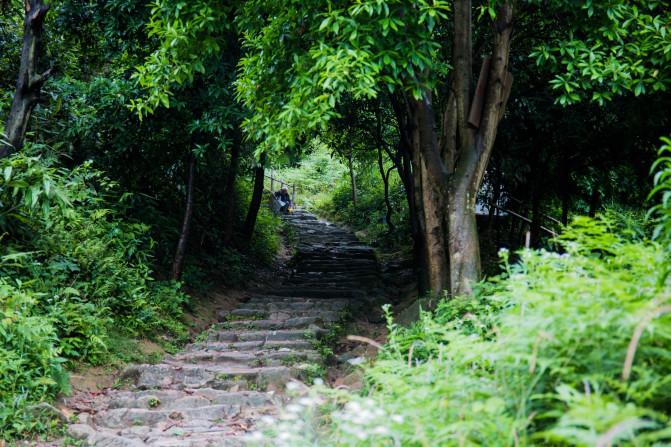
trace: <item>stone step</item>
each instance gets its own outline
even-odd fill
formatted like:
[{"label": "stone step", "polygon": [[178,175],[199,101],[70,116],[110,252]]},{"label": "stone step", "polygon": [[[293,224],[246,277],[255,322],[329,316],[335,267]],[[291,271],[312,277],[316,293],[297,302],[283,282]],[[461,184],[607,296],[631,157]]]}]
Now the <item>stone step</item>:
[{"label": "stone step", "polygon": [[231,351],[229,350],[244,351],[266,349],[266,350],[275,349],[285,349],[285,348],[298,350],[305,349],[313,349],[314,345],[313,340],[303,339],[297,340],[267,340],[249,341],[228,343],[226,342],[204,342],[194,343],[188,346],[197,346],[206,347],[210,350],[214,350]]},{"label": "stone step", "polygon": [[211,420],[223,419],[238,415],[242,411],[239,405],[210,405],[191,408],[182,408],[178,410],[163,410],[140,408],[121,408],[113,409],[100,413],[93,419],[96,426],[108,428],[120,428],[137,425],[141,425],[147,427],[151,427],[167,423],[172,420],[182,422],[192,420]]},{"label": "stone step", "polygon": [[275,295],[296,296],[296,295],[301,296],[319,298],[340,298],[355,299],[353,298],[365,299],[366,293],[358,289],[336,288],[323,288],[319,287],[303,288],[281,286],[272,291]]},{"label": "stone step", "polygon": [[237,405],[243,407],[265,407],[279,403],[280,399],[271,393],[250,391],[240,392],[231,392],[207,388],[183,390],[160,389],[137,391],[115,391],[112,395],[108,396],[109,400],[107,405],[107,409],[130,408],[137,408],[171,410],[212,405]]},{"label": "stone step", "polygon": [[379,278],[375,278],[368,281],[346,281],[342,280],[329,282],[327,281],[304,279],[289,280],[283,284],[285,285],[299,287],[307,287],[322,286],[326,288],[334,288],[343,287],[355,289],[366,289],[366,290],[377,287],[380,281]]},{"label": "stone step", "polygon": [[302,362],[308,362],[315,363],[321,360],[320,356],[315,350],[294,350],[288,349],[272,350],[250,351],[226,351],[210,350],[206,347],[196,350],[188,350],[172,357],[165,363],[203,363],[207,362],[212,363],[225,363],[229,364],[233,363],[251,367],[266,366],[279,366]]},{"label": "stone step", "polygon": [[365,281],[372,278],[378,279],[379,275],[377,271],[373,272],[344,272],[323,271],[319,272],[294,272],[289,279],[327,279],[332,281],[345,280],[350,280]]},{"label": "stone step", "polygon": [[264,293],[252,293],[245,296],[247,299],[244,304],[251,303],[300,303],[307,302],[314,303],[318,305],[328,305],[330,304],[345,307],[350,304],[350,299],[322,298],[315,298],[296,296],[283,296],[273,295],[271,291]]},{"label": "stone step", "polygon": [[320,300],[319,302],[309,301],[310,300],[289,302],[283,301],[265,301],[258,300],[247,302],[241,305],[240,309],[252,309],[270,311],[304,311],[318,309],[326,311],[335,311],[340,310],[346,307],[346,304],[339,301]]},{"label": "stone step", "polygon": [[[144,447],[148,446],[157,447],[242,447],[246,445],[242,436],[237,436],[230,430],[226,430],[226,420],[220,421],[216,424],[205,420],[197,425],[184,426],[180,421],[169,420],[163,428],[159,427],[140,426],[128,427],[121,430],[98,427],[96,431],[91,426],[82,424],[75,424],[69,427],[68,434],[75,439],[85,442],[87,446],[115,447]],[[231,424],[235,423],[237,418],[230,420]]]},{"label": "stone step", "polygon": [[236,320],[226,321],[222,323],[215,324],[213,327],[214,330],[228,329],[244,329],[269,330],[308,328],[310,326],[339,320],[339,316],[335,317],[336,319],[332,320],[327,316],[321,314],[317,316],[296,316],[292,314],[288,319],[264,319],[242,320]]},{"label": "stone step", "polygon": [[342,274],[349,273],[356,273],[370,275],[378,275],[378,270],[372,267],[354,266],[343,265],[331,266],[302,266],[300,265],[295,267],[295,272],[300,274],[301,273],[338,273]]},{"label": "stone step", "polygon": [[[292,310],[281,310],[277,309],[267,310],[260,308],[256,309],[240,308],[229,312],[220,312],[219,316],[219,320],[223,322],[234,322],[241,318],[245,321],[256,318],[266,321],[273,321],[278,322],[280,327],[283,321],[299,318],[304,319],[313,319],[314,323],[309,324],[326,323],[330,323],[339,321],[344,313],[342,310],[333,311],[313,309],[304,311]],[[252,324],[247,324],[240,326],[231,325],[229,328],[233,329],[239,327],[245,328],[272,329],[273,325],[260,326]],[[293,327],[304,327],[304,325],[291,324],[286,328]],[[283,330],[283,327],[278,328]]]},{"label": "stone step", "polygon": [[147,365],[137,365],[129,367],[123,372],[122,377],[133,381],[134,386],[139,389],[173,389],[196,388],[212,388],[222,390],[227,390],[235,388],[246,390],[265,390],[269,385],[274,389],[281,389],[290,378],[298,376],[298,371],[294,372],[291,367],[283,366],[273,366],[247,367],[234,364],[224,364],[202,363],[197,365],[184,364],[180,366],[167,364]]},{"label": "stone step", "polygon": [[227,342],[232,343],[236,342],[257,341],[283,341],[309,339],[316,339],[326,331],[318,326],[312,326],[305,329],[257,330],[259,331],[248,330],[220,330],[210,331],[207,341],[220,342]]}]

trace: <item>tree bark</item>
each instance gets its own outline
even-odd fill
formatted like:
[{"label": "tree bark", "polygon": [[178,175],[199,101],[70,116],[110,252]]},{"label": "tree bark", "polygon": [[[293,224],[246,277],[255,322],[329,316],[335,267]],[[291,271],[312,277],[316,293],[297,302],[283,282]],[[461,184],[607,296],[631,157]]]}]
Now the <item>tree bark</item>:
[{"label": "tree bark", "polygon": [[389,176],[391,172],[392,168],[390,168],[385,172],[382,152],[382,148],[378,144],[378,168],[383,182],[384,190],[384,198],[386,209],[386,217],[385,219],[390,233],[394,233],[395,227],[391,219],[392,218],[393,210],[390,200],[389,193]]},{"label": "tree bark", "polygon": [[378,141],[377,149],[378,159],[378,167],[384,188],[384,198],[386,209],[386,218],[385,218],[390,234],[394,232],[395,227],[391,219],[392,219],[393,209],[390,201],[389,192],[389,177],[393,167],[388,169],[385,173],[383,157],[383,149],[386,145],[382,133],[382,121],[379,104],[376,110],[376,137]]},{"label": "tree bark", "polygon": [[188,243],[193,213],[194,195],[194,184],[196,164],[196,157],[191,153],[189,164],[187,186],[186,203],[181,232],[176,249],[172,267],[172,280],[179,280],[182,276],[184,260]]},{"label": "tree bark", "polygon": [[24,34],[20,65],[15,94],[5,128],[6,142],[0,141],[0,157],[8,156],[12,152],[20,149],[23,145],[29,121],[33,110],[39,99],[41,87],[53,71],[50,69],[38,75],[44,21],[50,6],[45,4],[42,0],[24,0],[25,17],[24,22]]},{"label": "tree bark", "polygon": [[356,174],[354,170],[353,161],[353,157],[350,152],[348,155],[348,161],[349,171],[351,183],[351,192],[353,204],[356,208],[358,199],[357,191]]},{"label": "tree bark", "polygon": [[600,193],[599,189],[598,184],[592,186],[591,196],[590,194],[589,210],[588,213],[589,217],[595,217],[597,212],[600,207]]},{"label": "tree bark", "polygon": [[423,231],[429,292],[432,297],[437,297],[445,290],[449,290],[449,261],[447,249],[445,214],[448,176],[445,170],[440,156],[435,129],[436,124],[430,91],[425,91],[423,99],[410,101],[411,114],[413,125],[413,131],[412,136],[415,166],[414,170],[419,188],[423,214]]},{"label": "tree bark", "polygon": [[259,162],[254,171],[254,184],[252,196],[245,222],[243,230],[243,240],[247,246],[251,241],[262,201],[263,197],[263,193],[266,155],[264,152],[260,158]]},{"label": "tree bark", "polygon": [[418,290],[421,295],[426,294],[429,290],[425,251],[426,247],[424,240],[422,218],[423,212],[421,203],[418,199],[419,194],[416,186],[417,182],[414,167],[414,158],[411,139],[412,125],[410,120],[408,107],[403,104],[404,99],[397,95],[390,95],[390,100],[397,123],[399,138],[396,161],[400,178],[403,184],[408,207],[411,235],[413,242],[413,256],[415,272],[418,284]]},{"label": "tree bark", "polygon": [[237,178],[237,172],[239,167],[240,147],[241,142],[238,134],[233,142],[231,149],[231,157],[224,190],[224,194],[223,233],[223,240],[224,244],[230,245],[233,239],[234,227],[235,222],[236,200],[235,182]]},{"label": "tree bark", "polygon": [[456,0],[454,8],[454,64],[452,89],[448,98],[442,122],[443,127],[439,146],[435,133],[436,123],[430,90],[425,90],[421,99],[410,101],[414,123],[414,146],[421,154],[418,159],[413,153],[414,168],[421,171],[422,200],[429,284],[434,295],[446,288],[453,295],[470,295],[481,274],[480,252],[475,213],[476,200],[494,144],[499,123],[504,111],[512,81],[507,69],[512,29],[512,3],[508,0],[499,5],[494,26],[494,42],[485,91],[477,130],[468,124],[472,75],[471,0]]}]

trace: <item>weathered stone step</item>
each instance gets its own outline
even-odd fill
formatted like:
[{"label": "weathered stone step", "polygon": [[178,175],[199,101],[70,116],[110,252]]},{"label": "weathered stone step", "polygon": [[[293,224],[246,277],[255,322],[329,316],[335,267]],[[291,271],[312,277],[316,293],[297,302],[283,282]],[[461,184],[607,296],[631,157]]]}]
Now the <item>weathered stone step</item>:
[{"label": "weathered stone step", "polygon": [[232,329],[244,329],[267,330],[291,329],[306,328],[312,325],[333,321],[340,319],[330,320],[328,316],[321,315],[315,316],[295,316],[292,314],[288,319],[269,319],[237,320],[226,321],[213,326],[213,330]]},{"label": "weathered stone step", "polygon": [[118,408],[99,413],[94,419],[95,426],[110,428],[121,428],[136,425],[141,425],[146,427],[150,427],[169,422],[170,420],[183,422],[190,420],[212,420],[229,418],[240,413],[241,409],[239,405],[211,405],[192,408],[182,408],[178,410],[163,410],[140,408]]},{"label": "weathered stone step", "polygon": [[[77,424],[69,427],[69,434],[76,439],[85,441],[87,445],[110,447],[138,447],[143,446],[166,447],[170,446],[227,447],[241,447],[246,445],[242,436],[236,436],[226,427],[240,422],[238,416],[231,418],[222,418],[211,421],[203,419],[191,421],[187,424],[180,420],[170,419],[156,426],[137,425],[121,429],[117,428],[96,427],[97,431],[88,425]],[[226,436],[222,436],[222,432],[227,432]]]},{"label": "weathered stone step", "polygon": [[334,288],[343,287],[355,289],[367,289],[377,287],[380,278],[371,278],[368,282],[360,281],[347,281],[343,280],[333,281],[326,281],[314,279],[304,279],[298,278],[296,279],[287,281],[283,284],[298,287],[307,287],[322,286],[325,288]]},{"label": "weathered stone step", "polygon": [[253,309],[271,311],[302,311],[318,309],[322,309],[326,311],[333,311],[343,309],[347,305],[340,301],[335,301],[323,300],[318,302],[308,301],[310,300],[289,302],[271,300],[273,301],[265,301],[257,300],[244,303],[241,308],[248,309]]},{"label": "weathered stone step", "polygon": [[171,410],[183,408],[189,408],[212,405],[237,405],[243,407],[266,407],[280,402],[276,396],[270,393],[253,391],[237,392],[231,392],[207,388],[183,390],[160,389],[137,391],[117,391],[109,397],[108,409],[127,408],[138,408]]},{"label": "weathered stone step", "polygon": [[172,357],[168,363],[176,362],[189,363],[235,363],[247,366],[278,366],[287,365],[300,362],[318,362],[320,358],[319,354],[313,350],[300,350],[282,349],[278,350],[244,351],[228,351],[210,350],[206,347],[203,349],[186,351]]},{"label": "weathered stone step", "polygon": [[271,294],[272,292],[265,291],[267,293],[254,293],[246,295],[247,301],[243,304],[252,303],[300,303],[307,302],[314,303],[318,305],[332,305],[345,307],[350,304],[350,299],[322,298],[315,298],[296,296],[280,296]]},{"label": "weathered stone step", "polygon": [[357,273],[371,275],[375,275],[379,272],[375,268],[371,267],[359,266],[337,265],[331,266],[302,266],[300,265],[295,267],[296,273],[339,273],[343,274],[348,273]]},{"label": "weathered stone step", "polygon": [[293,273],[290,279],[327,279],[332,281],[345,280],[365,281],[371,278],[379,278],[379,275],[377,271],[373,272],[346,272],[324,271],[319,272],[297,272]]},{"label": "weathered stone step", "polygon": [[296,296],[294,295],[318,298],[350,298],[348,299],[359,298],[364,299],[366,295],[363,291],[356,289],[322,288],[318,287],[310,288],[299,288],[293,287],[281,286],[272,291],[275,295]]},{"label": "weathered stone step", "polygon": [[138,389],[161,389],[170,388],[174,389],[195,388],[211,388],[225,390],[234,388],[245,389],[253,388],[263,390],[269,385],[276,389],[280,389],[291,377],[296,377],[297,373],[292,373],[292,368],[287,366],[245,367],[239,365],[217,364],[182,365],[178,367],[174,365],[160,364],[156,365],[138,365],[127,368],[123,373],[123,377],[132,380]]},{"label": "weathered stone step", "polygon": [[313,326],[306,329],[293,329],[269,330],[250,331],[244,330],[240,331],[232,330],[225,330],[211,331],[208,337],[208,341],[233,343],[235,342],[258,341],[283,341],[309,339],[317,338],[326,331],[316,326]]},{"label": "weathered stone step", "polygon": [[196,346],[206,347],[210,350],[223,350],[227,351],[231,350],[244,351],[264,349],[281,349],[285,348],[298,350],[303,349],[313,349],[314,343],[312,340],[304,339],[302,340],[268,340],[250,341],[229,343],[225,342],[207,342],[195,343],[189,346],[193,347],[194,350]]},{"label": "weathered stone step", "polygon": [[[314,323],[329,323],[339,321],[343,313],[342,310],[333,311],[313,309],[303,311],[295,310],[286,310],[276,309],[266,310],[262,308],[240,308],[229,312],[222,312],[220,315],[220,321],[225,322],[236,322],[235,318],[242,318],[246,320],[256,318],[279,322],[297,318],[309,318],[314,319]],[[259,326],[253,325],[244,325],[241,327],[252,328],[256,328]],[[271,329],[267,325],[258,329]],[[231,328],[236,328],[236,326],[231,326]],[[300,326],[293,325],[297,327],[302,327]]]}]

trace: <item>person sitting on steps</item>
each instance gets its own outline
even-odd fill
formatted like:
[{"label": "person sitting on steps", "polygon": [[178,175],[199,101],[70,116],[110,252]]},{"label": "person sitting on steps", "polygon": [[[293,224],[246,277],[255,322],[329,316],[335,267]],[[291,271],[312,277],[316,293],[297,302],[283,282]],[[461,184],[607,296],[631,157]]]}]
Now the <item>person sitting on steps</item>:
[{"label": "person sitting on steps", "polygon": [[282,188],[274,193],[274,195],[280,206],[280,212],[284,213],[288,213],[292,206],[291,198],[286,187],[282,187]]}]

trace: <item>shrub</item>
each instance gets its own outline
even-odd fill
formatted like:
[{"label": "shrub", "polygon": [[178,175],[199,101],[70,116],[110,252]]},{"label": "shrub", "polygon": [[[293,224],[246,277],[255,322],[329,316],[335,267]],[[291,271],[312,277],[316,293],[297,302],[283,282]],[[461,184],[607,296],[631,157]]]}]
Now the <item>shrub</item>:
[{"label": "shrub", "polygon": [[53,168],[48,161],[22,154],[0,160],[0,229],[5,233],[0,251],[0,409],[0,437],[8,438],[50,426],[34,410],[35,403],[53,398],[67,383],[63,363],[75,361],[100,363],[108,359],[109,336],[112,332],[156,338],[159,334],[182,338],[187,335],[181,317],[187,298],[176,283],[154,281],[151,269],[153,243],[147,235],[150,228],[140,222],[128,220],[123,216],[125,196],[117,194],[116,185],[87,163],[70,170]]},{"label": "shrub", "polygon": [[482,286],[475,299],[444,300],[434,314],[426,313],[410,329],[397,326],[390,320],[390,337],[376,364],[365,367],[367,386],[363,393],[354,395],[321,388],[302,400],[303,409],[281,420],[272,436],[287,430],[291,442],[279,444],[261,440],[264,445],[305,445],[364,446],[484,445],[499,446],[528,445],[627,445],[650,446],[671,440],[668,414],[671,392],[671,316],[668,312],[671,288],[662,267],[669,265],[669,254],[661,245],[639,237],[637,231],[622,231],[622,225],[609,216],[596,219],[580,218],[560,237],[561,254],[536,249],[521,252],[519,264],[511,265],[504,259],[505,275]]},{"label": "shrub", "polygon": [[0,281],[0,439],[24,435],[46,423],[43,419],[30,410],[30,405],[43,400],[55,397],[59,392],[66,391],[68,386],[67,375],[63,367],[56,330],[51,318],[41,314],[38,304],[39,296],[10,284],[4,278]]}]

